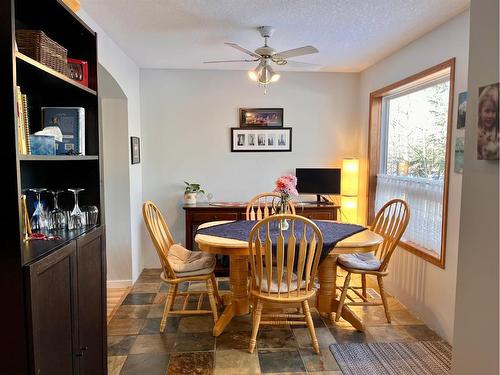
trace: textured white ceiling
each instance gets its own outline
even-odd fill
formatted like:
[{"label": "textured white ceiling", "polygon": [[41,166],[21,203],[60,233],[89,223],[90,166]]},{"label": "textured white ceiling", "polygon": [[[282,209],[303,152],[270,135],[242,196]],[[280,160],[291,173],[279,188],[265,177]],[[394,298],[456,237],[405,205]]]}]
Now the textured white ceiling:
[{"label": "textured white ceiling", "polygon": [[[254,51],[264,43],[256,29],[259,25],[270,25],[276,27],[276,32],[268,43],[277,50],[284,50],[311,44],[319,49],[319,54],[294,58],[298,61],[320,64],[317,70],[357,72],[373,64],[463,11],[469,6],[469,0],[82,0],[82,7],[141,68],[248,69],[257,64],[202,64],[207,60],[246,58],[246,55],[223,44],[223,42],[234,42]],[[287,67],[278,70],[298,70]]]}]

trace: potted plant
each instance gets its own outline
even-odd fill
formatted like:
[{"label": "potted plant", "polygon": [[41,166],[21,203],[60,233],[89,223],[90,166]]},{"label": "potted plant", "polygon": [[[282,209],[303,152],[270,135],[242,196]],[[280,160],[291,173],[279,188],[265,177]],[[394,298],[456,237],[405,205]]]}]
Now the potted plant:
[{"label": "potted plant", "polygon": [[184,196],[184,200],[185,204],[196,204],[196,198],[199,193],[204,194],[205,192],[201,188],[200,184],[194,183],[189,183],[185,181],[184,182],[186,185]]}]

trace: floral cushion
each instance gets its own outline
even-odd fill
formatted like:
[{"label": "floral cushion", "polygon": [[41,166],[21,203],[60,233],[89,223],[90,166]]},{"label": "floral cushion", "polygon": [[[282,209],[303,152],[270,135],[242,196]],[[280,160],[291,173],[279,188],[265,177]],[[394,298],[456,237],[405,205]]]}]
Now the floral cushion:
[{"label": "floral cushion", "polygon": [[198,251],[192,251],[185,248],[179,244],[175,244],[170,247],[167,259],[177,277],[183,277],[201,275],[212,273],[216,264],[216,260],[214,255]]},{"label": "floral cushion", "polygon": [[[279,289],[281,293],[290,291],[297,291],[297,275],[293,272],[291,278],[290,289],[288,289],[287,280],[287,272],[286,269],[283,273],[281,284]],[[272,275],[272,279],[269,292],[273,293],[278,293],[278,285],[277,268],[273,266]],[[261,290],[267,292],[268,290],[267,282],[267,278],[263,275],[262,286]],[[302,289],[305,285],[305,282],[306,281],[302,280]]]},{"label": "floral cushion", "polygon": [[377,270],[380,268],[381,262],[375,257],[374,253],[357,253],[355,254],[345,254],[339,255],[337,261],[344,267],[362,270]]}]

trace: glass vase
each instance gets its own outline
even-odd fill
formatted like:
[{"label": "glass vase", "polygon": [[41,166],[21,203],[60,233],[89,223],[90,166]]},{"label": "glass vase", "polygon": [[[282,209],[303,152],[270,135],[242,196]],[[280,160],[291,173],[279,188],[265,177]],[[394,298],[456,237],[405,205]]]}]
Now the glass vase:
[{"label": "glass vase", "polygon": [[[287,214],[288,208],[288,201],[286,197],[282,196],[281,198],[280,205],[280,214]],[[289,228],[289,224],[287,220],[286,219],[282,219],[280,222],[280,228],[283,230],[288,230]]]}]

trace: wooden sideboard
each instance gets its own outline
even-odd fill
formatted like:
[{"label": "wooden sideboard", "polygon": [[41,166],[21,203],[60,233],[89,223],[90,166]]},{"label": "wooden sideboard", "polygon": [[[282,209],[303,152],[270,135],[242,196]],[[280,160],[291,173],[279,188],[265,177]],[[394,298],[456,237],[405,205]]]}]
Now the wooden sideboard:
[{"label": "wooden sideboard", "polygon": [[[211,204],[205,203],[199,203],[192,205],[184,205],[183,208],[185,211],[185,240],[187,249],[196,249],[196,245],[194,241],[194,236],[198,226],[206,222],[222,220],[244,220],[246,211],[246,202],[240,203],[216,202]],[[314,220],[336,220],[338,210],[340,206],[330,204],[312,203],[295,203],[296,214],[301,215]],[[225,266],[218,265],[215,272],[219,275],[226,274],[227,270]]]}]

